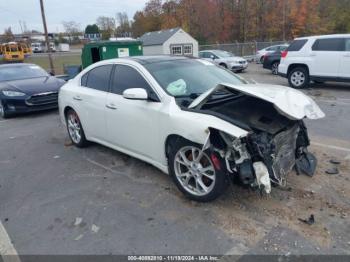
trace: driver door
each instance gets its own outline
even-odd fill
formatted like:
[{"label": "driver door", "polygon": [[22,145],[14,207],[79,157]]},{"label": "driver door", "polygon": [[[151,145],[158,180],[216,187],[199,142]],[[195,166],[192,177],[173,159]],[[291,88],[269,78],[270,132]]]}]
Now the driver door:
[{"label": "driver door", "polygon": [[[141,73],[136,69],[130,66],[116,64],[112,78],[111,90],[107,97],[106,109],[107,135],[109,143],[121,148],[144,156],[149,158],[153,158],[155,154],[155,144],[158,137],[158,128],[160,109],[162,105],[158,97]],[[130,88],[143,88],[148,92],[149,100],[139,100],[127,99],[123,97],[123,91]]]}]

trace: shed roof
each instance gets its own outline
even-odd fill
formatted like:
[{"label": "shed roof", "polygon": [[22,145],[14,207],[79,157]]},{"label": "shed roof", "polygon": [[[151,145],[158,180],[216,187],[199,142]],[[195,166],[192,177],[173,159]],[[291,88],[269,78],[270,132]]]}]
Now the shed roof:
[{"label": "shed roof", "polygon": [[90,42],[84,45],[87,47],[102,46],[108,46],[125,45],[132,45],[132,44],[136,45],[136,44],[140,45],[142,43],[138,40],[118,40],[116,41],[106,40],[104,41]]},{"label": "shed roof", "polygon": [[160,45],[161,45],[165,42],[171,37],[178,31],[182,28],[178,27],[176,28],[172,28],[172,29],[156,31],[152,32],[148,32],[141,36],[139,40],[140,40],[143,42],[143,46]]}]

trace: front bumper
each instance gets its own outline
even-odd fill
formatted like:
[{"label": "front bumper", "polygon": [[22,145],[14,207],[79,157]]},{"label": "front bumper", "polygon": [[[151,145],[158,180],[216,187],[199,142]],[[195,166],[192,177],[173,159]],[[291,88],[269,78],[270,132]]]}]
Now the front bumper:
[{"label": "front bumper", "polygon": [[27,96],[19,98],[3,97],[1,98],[3,103],[4,109],[5,109],[7,114],[10,115],[20,114],[25,113],[35,112],[53,109],[57,109],[58,107],[58,103],[57,99],[55,100],[49,101],[45,103],[31,103],[29,102],[31,97],[30,96]]},{"label": "front bumper", "polygon": [[232,64],[230,65],[230,69],[233,71],[238,71],[247,69],[248,65],[248,63],[243,63],[245,64]]}]

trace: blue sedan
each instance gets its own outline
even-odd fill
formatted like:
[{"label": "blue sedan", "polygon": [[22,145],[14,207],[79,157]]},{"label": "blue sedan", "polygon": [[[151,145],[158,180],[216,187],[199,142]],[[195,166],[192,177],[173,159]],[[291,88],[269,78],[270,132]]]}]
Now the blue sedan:
[{"label": "blue sedan", "polygon": [[60,87],[66,82],[53,76],[52,76],[40,67],[34,64],[25,64],[10,64],[0,65],[0,116],[6,118],[17,114],[38,111],[58,108],[58,94]]}]

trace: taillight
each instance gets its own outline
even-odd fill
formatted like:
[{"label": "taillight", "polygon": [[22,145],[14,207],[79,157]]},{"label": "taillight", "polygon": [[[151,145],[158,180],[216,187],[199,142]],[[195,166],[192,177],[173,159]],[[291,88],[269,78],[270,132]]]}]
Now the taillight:
[{"label": "taillight", "polygon": [[281,58],[286,58],[288,54],[288,51],[282,51],[281,54]]}]

